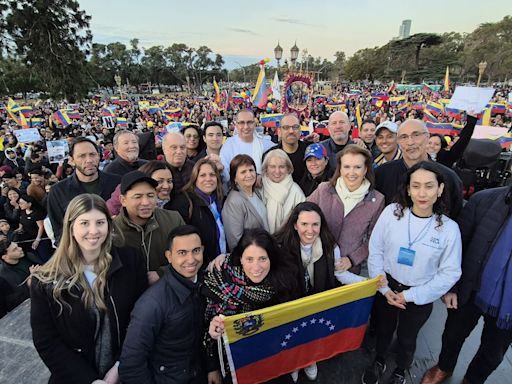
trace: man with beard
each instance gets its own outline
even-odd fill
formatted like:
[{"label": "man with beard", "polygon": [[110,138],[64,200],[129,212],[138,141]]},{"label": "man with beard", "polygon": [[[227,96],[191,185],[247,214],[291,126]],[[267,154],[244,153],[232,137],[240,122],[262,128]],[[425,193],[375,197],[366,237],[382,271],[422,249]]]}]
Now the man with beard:
[{"label": "man with beard", "polygon": [[116,156],[115,160],[114,160],[104,168],[105,172],[122,176],[127,173],[137,169],[142,165],[148,161],[140,158],[139,160],[139,137],[132,132],[127,130],[120,130],[114,135],[113,144],[115,150]]},{"label": "man with beard", "polygon": [[294,113],[288,113],[281,118],[279,132],[279,144],[269,149],[263,156],[263,159],[268,152],[274,149],[283,149],[286,153],[292,162],[293,168],[292,178],[298,184],[306,170],[304,159],[306,149],[310,143],[306,142],[300,140],[301,136],[301,129],[299,120]]},{"label": "man with beard", "polygon": [[75,196],[84,193],[93,193],[101,196],[104,200],[108,200],[117,186],[120,182],[120,176],[99,171],[99,165],[100,157],[97,145],[91,140],[85,137],[77,137],[71,144],[68,163],[74,168],[73,174],[69,177],[55,184],[51,189],[48,198],[48,214],[55,236],[56,244],[60,241],[63,223],[62,221],[68,204]]},{"label": "man with beard", "polygon": [[336,157],[337,153],[344,149],[347,144],[356,144],[350,137],[350,123],[348,115],[341,111],[335,111],[329,116],[328,125],[328,130],[331,137],[319,143],[326,148],[329,161],[329,165],[332,169],[336,169]]}]

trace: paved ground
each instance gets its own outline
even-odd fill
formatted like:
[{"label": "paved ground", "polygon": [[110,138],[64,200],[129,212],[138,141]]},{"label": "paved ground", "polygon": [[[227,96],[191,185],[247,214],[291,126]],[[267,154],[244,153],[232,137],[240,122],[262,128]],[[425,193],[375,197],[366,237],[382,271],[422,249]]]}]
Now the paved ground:
[{"label": "paved ground", "polygon": [[[29,322],[29,302],[27,301],[0,321],[0,383],[31,384],[46,383],[49,376],[48,371],[39,358],[32,344]],[[416,356],[409,379],[409,383],[418,384],[424,371],[435,363],[441,347],[441,336],[446,316],[446,311],[440,302],[436,302],[433,313],[419,336]],[[340,355],[327,361],[319,363],[319,373],[316,383],[325,384],[356,384],[361,382],[361,375],[370,357],[369,352],[362,347],[360,350]],[[456,369],[453,376],[446,384],[461,384],[465,370],[477,349],[481,330],[481,325],[475,330],[466,343],[463,349]],[[488,380],[488,384],[512,383],[512,353],[510,349],[504,361]],[[310,383],[302,371],[298,379],[301,384]],[[389,358],[390,371],[394,370],[392,353]]]}]

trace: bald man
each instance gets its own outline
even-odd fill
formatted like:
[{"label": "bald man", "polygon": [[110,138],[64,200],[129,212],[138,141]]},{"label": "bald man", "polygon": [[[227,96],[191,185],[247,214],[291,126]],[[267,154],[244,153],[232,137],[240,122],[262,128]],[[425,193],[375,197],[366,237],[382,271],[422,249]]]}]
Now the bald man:
[{"label": "bald man", "polygon": [[346,145],[356,143],[349,137],[350,129],[350,123],[348,115],[346,113],[339,111],[335,111],[329,116],[328,123],[328,130],[331,137],[319,143],[326,148],[330,167],[336,170],[336,154],[345,148]]},{"label": "bald man", "polygon": [[[422,161],[431,161],[427,153],[427,146],[429,138],[429,133],[423,121],[415,119],[410,119],[402,123],[398,129],[397,138],[403,157],[397,160],[387,162],[375,169],[376,185],[376,189],[384,194],[386,205],[394,202],[400,186],[404,179],[408,169],[414,165]],[[457,217],[462,207],[463,197],[462,183],[458,175],[451,169],[441,164],[437,164],[445,180],[445,184],[448,189],[450,198],[449,217],[455,220]]]}]

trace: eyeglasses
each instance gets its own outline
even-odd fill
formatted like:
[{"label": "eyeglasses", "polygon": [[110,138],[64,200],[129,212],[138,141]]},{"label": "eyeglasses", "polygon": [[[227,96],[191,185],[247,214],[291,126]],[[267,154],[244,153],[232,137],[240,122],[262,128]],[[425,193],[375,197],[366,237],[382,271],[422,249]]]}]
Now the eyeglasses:
[{"label": "eyeglasses", "polygon": [[426,135],[426,132],[414,132],[409,135],[403,134],[398,136],[398,140],[401,141],[405,141],[411,138],[415,141],[419,140],[421,138],[425,135]]},{"label": "eyeglasses", "polygon": [[243,126],[248,125],[246,126],[251,126],[256,123],[255,122],[254,120],[249,120],[251,121],[237,121],[237,125]]},{"label": "eyeglasses", "polygon": [[289,125],[284,125],[280,127],[281,130],[288,131],[292,130],[295,131],[299,131],[300,129],[300,125],[296,124],[297,125],[293,125],[287,126]]}]

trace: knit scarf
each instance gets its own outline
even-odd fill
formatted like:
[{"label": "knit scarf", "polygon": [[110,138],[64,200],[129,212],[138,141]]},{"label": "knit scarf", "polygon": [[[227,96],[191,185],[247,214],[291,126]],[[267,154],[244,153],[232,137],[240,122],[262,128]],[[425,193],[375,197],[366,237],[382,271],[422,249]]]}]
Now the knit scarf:
[{"label": "knit scarf", "polygon": [[221,272],[214,268],[213,272],[209,272],[205,278],[204,283],[210,292],[207,296],[208,301],[205,316],[208,320],[217,314],[232,315],[258,309],[264,307],[271,299],[275,292],[266,279],[261,283],[253,286],[243,271],[242,266],[234,266],[230,265],[230,260],[228,256],[222,265]]},{"label": "knit scarf", "polygon": [[370,187],[370,182],[365,178],[359,188],[351,192],[346,185],[342,177],[338,177],[335,188],[338,195],[342,201],[344,208],[344,216],[347,216],[350,211],[360,202],[364,199]]},{"label": "knit scarf", "polygon": [[287,175],[281,182],[277,183],[270,180],[267,176],[263,176],[263,194],[266,205],[269,230],[271,234],[277,231],[281,226],[293,208],[295,203],[298,199],[298,191],[293,186],[294,183],[291,175]]},{"label": "knit scarf", "polygon": [[481,279],[481,284],[475,300],[476,305],[485,313],[497,318],[497,324],[498,328],[506,330],[512,330],[512,243],[510,239],[512,236],[512,217],[509,216],[494,246],[486,264]]},{"label": "knit scarf", "polygon": [[308,280],[310,285],[314,287],[314,263],[318,260],[323,256],[323,252],[322,243],[319,236],[312,245],[303,245],[301,242],[301,258],[305,272],[306,286],[309,287]]}]

